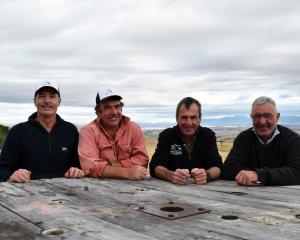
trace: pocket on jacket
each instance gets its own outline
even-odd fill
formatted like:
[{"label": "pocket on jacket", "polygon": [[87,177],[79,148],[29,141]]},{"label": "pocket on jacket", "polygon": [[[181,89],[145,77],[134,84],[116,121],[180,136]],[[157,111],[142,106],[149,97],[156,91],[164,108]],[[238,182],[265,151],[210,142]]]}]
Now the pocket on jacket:
[{"label": "pocket on jacket", "polygon": [[109,159],[111,161],[117,161],[116,158],[116,157],[112,148],[112,145],[110,144],[100,144],[96,147],[98,147],[99,154],[99,158],[105,161],[107,161]]},{"label": "pocket on jacket", "polygon": [[121,145],[123,146],[118,146],[118,154],[119,160],[122,160],[127,159],[131,156],[132,148],[131,146],[127,145]]}]

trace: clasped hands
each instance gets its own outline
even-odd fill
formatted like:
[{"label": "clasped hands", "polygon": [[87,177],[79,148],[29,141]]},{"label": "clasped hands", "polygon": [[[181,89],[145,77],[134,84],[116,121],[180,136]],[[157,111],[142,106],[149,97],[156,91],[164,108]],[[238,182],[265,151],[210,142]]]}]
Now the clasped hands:
[{"label": "clasped hands", "polygon": [[176,184],[187,184],[188,178],[190,177],[194,178],[196,184],[206,184],[207,182],[207,177],[206,170],[202,168],[193,168],[190,174],[188,169],[177,169],[173,172],[171,181]]}]

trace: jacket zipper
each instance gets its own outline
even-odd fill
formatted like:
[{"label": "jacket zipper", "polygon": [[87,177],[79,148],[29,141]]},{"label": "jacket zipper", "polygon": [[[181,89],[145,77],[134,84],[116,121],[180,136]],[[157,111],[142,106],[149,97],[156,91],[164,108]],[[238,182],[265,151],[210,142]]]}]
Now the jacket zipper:
[{"label": "jacket zipper", "polygon": [[52,156],[52,148],[51,139],[51,135],[52,134],[48,133],[49,147],[49,151]]}]

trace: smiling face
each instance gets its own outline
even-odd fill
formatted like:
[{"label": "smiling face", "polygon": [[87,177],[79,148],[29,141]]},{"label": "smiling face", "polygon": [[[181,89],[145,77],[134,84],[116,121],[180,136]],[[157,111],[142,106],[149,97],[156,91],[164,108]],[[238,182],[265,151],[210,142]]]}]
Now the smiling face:
[{"label": "smiling face", "polygon": [[60,106],[61,100],[57,92],[54,90],[50,88],[44,88],[40,90],[39,91],[34,98],[34,103],[37,109],[37,112],[38,116],[42,116],[47,117],[55,116],[57,111],[57,108]]},{"label": "smiling face", "polygon": [[277,111],[275,106],[269,103],[264,103],[266,104],[255,105],[253,108],[251,116],[254,129],[256,133],[262,140],[266,142],[267,140],[271,138],[273,133],[276,128],[280,115]]},{"label": "smiling face", "polygon": [[185,105],[181,105],[179,109],[178,115],[176,121],[181,133],[184,138],[193,138],[196,132],[201,120],[201,118],[199,115],[199,110],[198,106],[194,103],[187,108]]},{"label": "smiling face", "polygon": [[100,117],[100,121],[103,127],[106,129],[118,128],[121,120],[122,118],[122,104],[120,100],[110,100],[112,101],[107,101],[103,103],[100,104],[100,108],[98,112],[97,111],[97,116]]}]

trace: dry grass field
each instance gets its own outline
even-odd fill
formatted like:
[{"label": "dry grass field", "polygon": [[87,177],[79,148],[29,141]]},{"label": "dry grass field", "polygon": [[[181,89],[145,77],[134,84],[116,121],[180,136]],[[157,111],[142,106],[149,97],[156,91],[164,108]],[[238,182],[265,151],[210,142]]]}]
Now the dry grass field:
[{"label": "dry grass field", "polygon": [[221,156],[223,161],[224,161],[229,153],[230,149],[231,150],[233,143],[233,139],[230,139],[222,140],[218,138],[217,139],[217,145],[219,153]]},{"label": "dry grass field", "polygon": [[[233,139],[228,139],[224,140],[220,138],[217,138],[217,146],[220,154],[223,160],[224,161],[228,154],[231,148],[233,143]],[[146,140],[146,145],[147,149],[150,159],[154,153],[157,143],[158,136],[145,136]]]},{"label": "dry grass field", "polygon": [[156,148],[158,137],[159,136],[145,136],[146,140],[146,146],[149,157],[151,159],[153,154],[154,154]]}]

